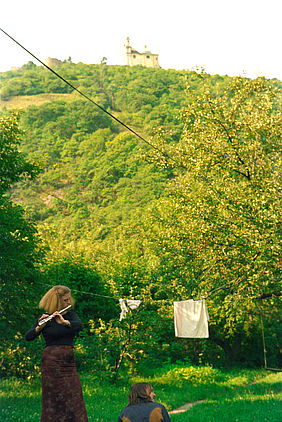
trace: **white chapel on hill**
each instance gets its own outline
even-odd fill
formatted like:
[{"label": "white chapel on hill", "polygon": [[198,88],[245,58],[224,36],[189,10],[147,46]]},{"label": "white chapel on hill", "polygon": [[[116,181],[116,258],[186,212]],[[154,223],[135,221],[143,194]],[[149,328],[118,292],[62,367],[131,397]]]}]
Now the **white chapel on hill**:
[{"label": "white chapel on hill", "polygon": [[125,64],[131,66],[139,65],[147,67],[157,68],[161,67],[159,66],[159,62],[158,58],[159,56],[160,55],[151,53],[151,51],[147,50],[147,46],[144,47],[144,51],[141,53],[132,48],[130,44],[130,40],[128,36],[127,39],[127,44],[123,47],[125,47]]}]

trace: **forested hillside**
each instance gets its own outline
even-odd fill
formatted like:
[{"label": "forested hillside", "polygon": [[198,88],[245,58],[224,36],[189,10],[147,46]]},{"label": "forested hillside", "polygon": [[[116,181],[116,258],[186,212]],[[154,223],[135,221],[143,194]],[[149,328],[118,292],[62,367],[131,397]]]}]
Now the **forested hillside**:
[{"label": "forested hillside", "polygon": [[[52,101],[41,106],[28,107],[20,116],[20,125],[26,132],[21,148],[27,156],[42,164],[43,173],[32,186],[18,187],[12,196],[26,205],[33,221],[51,223],[61,230],[68,241],[91,235],[91,240],[102,239],[114,233],[112,229],[136,217],[143,207],[159,196],[163,189],[162,183],[171,175],[144,160],[144,153],[151,148],[89,102],[76,96],[70,101]],[[159,131],[170,142],[179,142],[183,125],[180,119],[180,110],[187,104],[186,87],[188,83],[197,91],[200,81],[194,73],[150,69],[139,67],[132,68],[121,66],[91,65],[65,63],[57,69],[65,78],[97,102],[150,141]],[[2,100],[14,95],[30,95],[46,93],[69,93],[70,88],[45,68],[30,63],[17,70],[3,73]],[[218,77],[210,77],[211,84],[221,90],[229,78]]]},{"label": "forested hillside", "polygon": [[[2,73],[1,116],[5,118],[11,113],[10,104],[15,96],[33,96],[34,105],[17,108],[19,126],[21,130],[19,149],[30,163],[35,163],[41,168],[35,180],[20,180],[4,193],[7,200],[24,208],[27,221],[37,228],[43,258],[36,261],[37,273],[33,280],[36,297],[40,283],[65,284],[76,290],[96,294],[143,299],[144,307],[118,326],[118,305],[76,292],[77,306],[87,326],[94,353],[101,357],[99,365],[106,369],[115,367],[123,352],[131,364],[188,358],[194,362],[231,363],[242,362],[253,365],[262,364],[260,316],[265,314],[273,362],[278,362],[279,251],[278,220],[279,127],[281,116],[279,109],[279,81],[270,81],[260,78],[254,81],[193,72],[135,67],[64,63],[55,70],[109,112],[143,136],[147,142],[142,141],[101,110],[76,93],[46,69],[30,62],[22,68]],[[196,299],[213,291],[217,293],[210,296],[211,341],[175,339],[173,329],[173,300]],[[129,336],[134,337],[126,355],[122,349]],[[45,103],[36,106],[36,97],[43,94]],[[57,101],[50,94],[66,94]],[[80,348],[85,354],[86,339]],[[263,296],[269,299],[261,303]]]}]

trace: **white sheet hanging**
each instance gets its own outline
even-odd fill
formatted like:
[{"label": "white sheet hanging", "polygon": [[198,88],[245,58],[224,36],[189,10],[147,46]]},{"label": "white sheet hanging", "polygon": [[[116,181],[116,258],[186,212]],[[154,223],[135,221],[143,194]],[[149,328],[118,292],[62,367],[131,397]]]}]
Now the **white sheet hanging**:
[{"label": "white sheet hanging", "polygon": [[175,333],[175,337],[190,338],[209,338],[208,323],[209,318],[206,303],[204,299],[196,301],[192,300],[178,301],[174,302],[174,311]]}]

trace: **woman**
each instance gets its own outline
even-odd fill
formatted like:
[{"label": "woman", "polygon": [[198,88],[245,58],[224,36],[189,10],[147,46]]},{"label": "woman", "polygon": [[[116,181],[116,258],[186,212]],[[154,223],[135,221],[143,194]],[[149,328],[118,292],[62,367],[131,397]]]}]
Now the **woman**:
[{"label": "woman", "polygon": [[[76,335],[83,327],[81,322],[77,315],[72,311],[67,310],[62,313],[58,313],[69,305],[73,306],[74,302],[69,287],[58,285],[51,288],[42,298],[39,304],[39,308],[43,308],[46,312],[40,317],[36,321],[33,326],[25,335],[27,341],[33,340],[42,333],[46,344],[42,358],[42,407],[41,422],[52,422],[56,421],[65,422],[87,422],[88,419],[83,398],[81,386],[74,359],[73,346],[74,339]],[[39,322],[51,315],[54,317],[50,320],[39,326]]]},{"label": "woman", "polygon": [[148,383],[143,382],[134,384],[131,388],[128,398],[129,405],[123,409],[119,417],[118,422],[169,422],[171,421],[166,409],[162,404],[154,402],[155,394],[151,385]]}]

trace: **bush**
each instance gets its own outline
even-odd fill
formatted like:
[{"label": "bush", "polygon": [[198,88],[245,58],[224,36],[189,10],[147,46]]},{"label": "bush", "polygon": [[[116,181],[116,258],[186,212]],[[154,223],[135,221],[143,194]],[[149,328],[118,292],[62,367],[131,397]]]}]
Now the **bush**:
[{"label": "bush", "polygon": [[77,368],[87,371],[90,367],[97,371],[109,371],[113,372],[120,356],[120,341],[118,328],[112,322],[106,323],[100,319],[96,325],[93,320],[89,320],[88,333],[86,330],[82,331],[76,341],[76,346],[75,344]]},{"label": "bush", "polygon": [[214,382],[218,382],[223,381],[224,377],[220,370],[214,368],[208,365],[203,367],[185,366],[179,366],[177,365],[168,370],[167,366],[163,368],[166,371],[160,376],[158,376],[158,382],[162,384],[170,384],[180,386],[189,383],[194,385],[207,384]]},{"label": "bush", "polygon": [[2,343],[0,351],[0,377],[7,377],[16,376],[16,377],[29,380],[40,376],[40,372],[41,358],[43,346],[42,341],[38,341],[26,343],[23,337],[22,333],[18,332],[11,341]]}]

